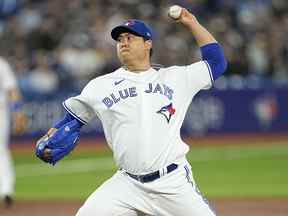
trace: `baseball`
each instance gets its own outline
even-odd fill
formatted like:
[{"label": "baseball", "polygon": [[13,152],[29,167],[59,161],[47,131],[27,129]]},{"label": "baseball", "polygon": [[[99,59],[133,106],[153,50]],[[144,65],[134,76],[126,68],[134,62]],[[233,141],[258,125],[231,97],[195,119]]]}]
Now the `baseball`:
[{"label": "baseball", "polygon": [[174,19],[179,19],[181,15],[182,9],[183,8],[177,5],[174,5],[169,8],[169,13],[168,11],[169,16],[173,18]]}]

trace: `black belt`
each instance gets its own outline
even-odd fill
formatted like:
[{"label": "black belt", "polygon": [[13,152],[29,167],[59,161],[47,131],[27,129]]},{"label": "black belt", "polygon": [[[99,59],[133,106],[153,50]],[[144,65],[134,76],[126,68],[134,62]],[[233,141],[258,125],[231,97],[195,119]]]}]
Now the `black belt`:
[{"label": "black belt", "polygon": [[134,179],[143,183],[151,182],[159,178],[165,174],[166,173],[167,174],[175,170],[176,168],[177,170],[178,165],[173,163],[169,165],[165,168],[167,169],[166,172],[162,172],[164,173],[161,175],[160,174],[161,171],[159,170],[148,174],[142,175],[136,175],[126,172],[130,177]]}]

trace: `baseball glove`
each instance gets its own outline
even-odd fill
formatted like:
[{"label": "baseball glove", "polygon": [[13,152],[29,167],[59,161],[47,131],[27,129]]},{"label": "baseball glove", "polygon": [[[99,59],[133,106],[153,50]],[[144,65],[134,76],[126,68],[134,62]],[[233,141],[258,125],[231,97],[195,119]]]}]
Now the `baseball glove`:
[{"label": "baseball glove", "polygon": [[75,147],[77,144],[79,140],[80,132],[80,128],[79,124],[75,118],[74,120],[67,123],[58,129],[53,128],[49,130],[47,134],[45,135],[37,142],[35,152],[36,156],[45,162],[54,165],[65,156],[69,154]]}]

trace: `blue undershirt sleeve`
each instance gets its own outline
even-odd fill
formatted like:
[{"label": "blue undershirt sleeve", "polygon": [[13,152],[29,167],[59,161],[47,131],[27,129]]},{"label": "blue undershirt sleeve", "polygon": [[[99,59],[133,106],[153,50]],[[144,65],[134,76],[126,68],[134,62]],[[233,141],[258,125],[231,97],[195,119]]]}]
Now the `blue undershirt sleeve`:
[{"label": "blue undershirt sleeve", "polygon": [[213,78],[213,80],[215,80],[221,76],[225,71],[227,67],[227,61],[224,55],[224,53],[222,47],[217,43],[211,43],[200,47],[202,58],[202,60],[206,61],[209,64]]},{"label": "blue undershirt sleeve", "polygon": [[66,111],[65,110],[65,114],[63,118],[64,119],[62,119],[56,123],[53,127],[54,128],[58,129],[64,125],[65,124],[72,121],[72,120],[76,119],[78,124],[79,124],[80,129],[84,124],[74,117],[69,113]]}]

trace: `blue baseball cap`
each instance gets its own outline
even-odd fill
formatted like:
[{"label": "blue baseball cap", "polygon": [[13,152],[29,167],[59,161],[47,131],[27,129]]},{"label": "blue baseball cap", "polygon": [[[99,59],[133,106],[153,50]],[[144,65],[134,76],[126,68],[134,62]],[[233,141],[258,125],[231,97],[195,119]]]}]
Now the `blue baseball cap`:
[{"label": "blue baseball cap", "polygon": [[120,34],[123,33],[128,32],[144,38],[148,40],[152,40],[152,36],[153,37],[151,28],[142,21],[140,20],[132,19],[134,20],[129,20],[124,23],[124,24],[114,27],[111,32],[111,35],[114,40],[117,40]]}]

